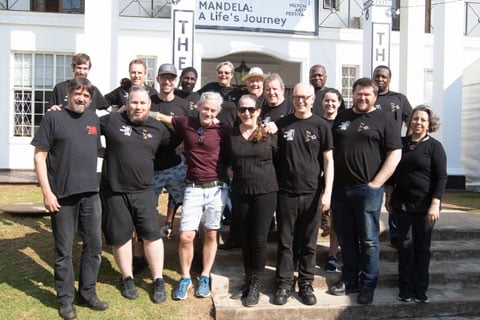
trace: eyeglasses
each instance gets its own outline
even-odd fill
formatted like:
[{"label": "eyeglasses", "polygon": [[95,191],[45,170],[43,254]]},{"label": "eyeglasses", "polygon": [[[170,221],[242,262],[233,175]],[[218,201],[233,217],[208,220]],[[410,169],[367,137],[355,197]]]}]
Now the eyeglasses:
[{"label": "eyeglasses", "polygon": [[229,75],[232,73],[229,71],[217,71],[217,74],[221,75],[222,74]]},{"label": "eyeglasses", "polygon": [[238,110],[238,112],[243,114],[244,112],[245,114],[247,110],[250,114],[251,114],[255,112],[258,109],[254,107],[239,107]]},{"label": "eyeglasses", "polygon": [[197,132],[199,136],[198,137],[197,142],[200,144],[204,145],[205,143],[205,138],[204,134],[205,128],[203,127],[201,127],[197,129]]},{"label": "eyeglasses", "polygon": [[312,95],[308,95],[310,96],[292,96],[293,101],[297,101],[297,102],[302,100],[305,101],[312,97]]}]

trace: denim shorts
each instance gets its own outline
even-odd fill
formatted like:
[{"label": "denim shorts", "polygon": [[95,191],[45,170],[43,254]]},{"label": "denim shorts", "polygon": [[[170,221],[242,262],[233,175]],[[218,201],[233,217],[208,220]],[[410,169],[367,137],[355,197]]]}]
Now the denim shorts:
[{"label": "denim shorts", "polygon": [[217,230],[221,228],[221,219],[228,195],[228,187],[225,183],[223,186],[217,186],[208,188],[194,187],[186,187],[183,202],[182,214],[180,221],[179,231],[197,231],[199,227],[200,222],[203,221],[203,225],[206,229]]},{"label": "denim shorts", "polygon": [[181,204],[184,196],[185,186],[186,167],[183,161],[174,167],[163,170],[154,171],[154,174],[152,182],[155,193],[158,198],[164,187],[166,189],[173,199],[173,200],[177,205]]}]

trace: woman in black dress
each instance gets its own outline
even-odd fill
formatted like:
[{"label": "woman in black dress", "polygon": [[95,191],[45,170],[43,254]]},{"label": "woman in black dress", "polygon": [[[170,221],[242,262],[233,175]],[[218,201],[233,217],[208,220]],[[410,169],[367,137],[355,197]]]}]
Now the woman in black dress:
[{"label": "woman in black dress", "polygon": [[442,197],[444,193],[447,181],[446,164],[446,155],[444,149],[439,141],[428,134],[435,131],[439,128],[438,120],[431,109],[422,105],[414,109],[408,123],[408,127],[411,131],[411,135],[402,138],[403,145],[402,158],[397,168],[395,178],[395,184],[390,204],[397,218],[398,230],[398,239],[399,301],[409,302],[413,297],[417,303],[425,303],[429,301],[426,293],[429,283],[430,246],[433,228],[435,223],[439,218]]},{"label": "woman in black dress", "polygon": [[252,95],[245,95],[240,98],[237,109],[237,113],[240,123],[233,128],[231,136],[229,140],[233,177],[231,185],[231,194],[233,215],[237,217],[240,224],[242,239],[242,253],[246,277],[246,281],[241,293],[242,301],[245,306],[252,306],[258,303],[262,277],[264,272],[267,255],[266,251],[269,228],[276,205],[278,187],[274,165],[274,156],[276,149],[276,136],[267,134],[259,121],[260,105],[256,97]]}]

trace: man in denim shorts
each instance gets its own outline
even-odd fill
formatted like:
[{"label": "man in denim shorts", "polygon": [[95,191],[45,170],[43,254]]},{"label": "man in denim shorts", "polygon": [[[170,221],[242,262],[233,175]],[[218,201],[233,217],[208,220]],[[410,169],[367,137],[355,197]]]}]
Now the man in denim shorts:
[{"label": "man in denim shorts", "polygon": [[227,187],[224,183],[225,179],[225,166],[221,153],[223,146],[230,132],[230,127],[220,122],[216,117],[220,111],[223,100],[219,93],[213,92],[203,92],[198,105],[199,117],[190,117],[184,116],[172,117],[161,114],[151,114],[167,125],[177,134],[183,137],[187,168],[186,180],[187,184],[183,201],[183,207],[179,230],[180,234],[179,252],[181,271],[181,277],[179,285],[172,297],[177,300],[183,300],[187,298],[187,292],[191,284],[190,270],[194,253],[193,241],[203,215],[204,238],[203,253],[203,268],[196,293],[196,297],[208,297],[210,293],[210,272],[214,262],[217,248],[217,233],[221,226],[221,218],[228,192]]}]

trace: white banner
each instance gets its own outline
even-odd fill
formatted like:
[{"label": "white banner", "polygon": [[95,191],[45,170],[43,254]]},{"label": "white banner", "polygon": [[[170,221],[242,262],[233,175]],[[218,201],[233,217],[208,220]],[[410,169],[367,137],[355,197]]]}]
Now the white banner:
[{"label": "white banner", "polygon": [[195,23],[197,28],[229,30],[237,30],[259,32],[296,33],[316,34],[318,21],[317,10],[317,1],[313,0],[282,0],[268,1],[248,0],[226,1],[204,1],[200,0],[196,1],[195,16]]},{"label": "white banner", "polygon": [[193,0],[172,0],[172,49],[173,47],[172,63],[176,66],[178,70],[182,70],[186,68],[194,65],[194,32],[195,28],[194,21],[194,11],[195,5]]}]

